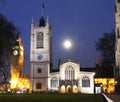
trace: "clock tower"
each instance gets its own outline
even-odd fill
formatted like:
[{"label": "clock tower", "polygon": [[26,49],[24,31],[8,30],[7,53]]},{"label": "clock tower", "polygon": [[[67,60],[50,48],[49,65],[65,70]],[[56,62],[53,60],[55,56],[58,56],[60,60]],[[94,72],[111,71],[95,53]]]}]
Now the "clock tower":
[{"label": "clock tower", "polygon": [[32,17],[31,30],[30,47],[30,68],[31,74],[29,75],[31,75],[30,79],[31,77],[30,87],[30,91],[33,92],[47,91],[49,88],[49,79],[51,64],[51,38],[52,40],[51,31],[51,25],[50,25],[48,17],[47,18],[46,22],[45,23],[45,19],[42,15],[39,22],[39,25],[34,26],[34,20]]}]

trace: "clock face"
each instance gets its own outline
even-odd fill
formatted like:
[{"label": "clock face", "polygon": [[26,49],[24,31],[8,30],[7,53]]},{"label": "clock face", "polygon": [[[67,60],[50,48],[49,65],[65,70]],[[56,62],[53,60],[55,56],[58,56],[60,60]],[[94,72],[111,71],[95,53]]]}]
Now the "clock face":
[{"label": "clock face", "polygon": [[20,55],[23,56],[23,51],[20,51]]},{"label": "clock face", "polygon": [[40,53],[37,58],[38,60],[42,60],[43,57]]},{"label": "clock face", "polygon": [[18,53],[17,49],[16,51],[15,49],[13,52],[13,55],[17,55]]}]

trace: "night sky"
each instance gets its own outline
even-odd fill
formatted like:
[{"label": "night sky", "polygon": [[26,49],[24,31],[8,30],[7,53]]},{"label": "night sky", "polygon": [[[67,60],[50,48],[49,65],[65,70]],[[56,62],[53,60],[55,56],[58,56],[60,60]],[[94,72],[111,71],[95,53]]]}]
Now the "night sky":
[{"label": "night sky", "polygon": [[[41,6],[43,2],[45,6],[44,13],[45,19],[48,15],[52,25],[52,40],[53,40],[52,44],[53,52],[52,50],[53,56],[53,60],[54,68],[57,68],[59,57],[63,60],[70,59],[75,60],[80,62],[82,68],[83,67],[94,67],[95,63],[99,57],[100,56],[95,47],[95,42],[96,42],[98,38],[102,37],[103,32],[109,32],[113,29],[115,28],[115,21],[114,12],[115,0],[5,0],[5,4],[0,6],[0,11],[3,15],[7,17],[9,21],[12,21],[15,26],[18,27],[21,32],[21,36],[23,45],[25,50],[25,58],[24,71],[25,73],[29,73],[30,67],[29,68],[30,48],[30,41],[31,21],[33,16],[35,20],[35,22],[39,22],[39,20],[42,14],[41,10]],[[73,43],[73,47],[69,50],[65,49],[62,44],[65,39],[71,39]]]}]

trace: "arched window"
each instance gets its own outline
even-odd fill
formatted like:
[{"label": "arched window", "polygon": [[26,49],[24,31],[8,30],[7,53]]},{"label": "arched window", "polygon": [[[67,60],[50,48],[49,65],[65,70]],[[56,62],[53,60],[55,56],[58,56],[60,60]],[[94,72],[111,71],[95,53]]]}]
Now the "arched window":
[{"label": "arched window", "polygon": [[36,89],[41,89],[42,88],[42,84],[40,83],[36,83]]},{"label": "arched window", "polygon": [[119,28],[117,28],[117,37],[120,38],[120,35]]},{"label": "arched window", "polygon": [[54,88],[58,88],[58,79],[56,77],[52,77],[54,78],[51,78],[51,87]]},{"label": "arched window", "polygon": [[117,0],[119,4],[120,0]]},{"label": "arched window", "polygon": [[43,48],[43,34],[44,33],[40,32],[38,34],[37,32],[36,40],[37,38],[36,42],[37,46],[35,47],[39,48]]},{"label": "arched window", "polygon": [[66,67],[65,72],[65,80],[74,80],[75,78],[75,73],[73,67],[69,65],[69,66]]},{"label": "arched window", "polygon": [[90,87],[90,81],[89,77],[86,76],[82,78],[82,87]]}]

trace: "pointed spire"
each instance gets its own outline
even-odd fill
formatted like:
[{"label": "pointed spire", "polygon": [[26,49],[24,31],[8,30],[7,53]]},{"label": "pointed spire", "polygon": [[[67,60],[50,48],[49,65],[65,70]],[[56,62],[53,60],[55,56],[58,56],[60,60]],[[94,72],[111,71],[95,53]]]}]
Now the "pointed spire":
[{"label": "pointed spire", "polygon": [[47,20],[46,25],[49,29],[51,32],[51,23],[48,16],[47,15]]},{"label": "pointed spire", "polygon": [[36,27],[38,27],[38,23],[36,21]]},{"label": "pointed spire", "polygon": [[32,24],[34,24],[34,17],[32,17]]},{"label": "pointed spire", "polygon": [[47,23],[49,23],[49,16],[47,16]]},{"label": "pointed spire", "polygon": [[21,46],[22,45],[21,41],[20,34],[17,34],[16,37],[16,44],[17,46]]},{"label": "pointed spire", "polygon": [[35,33],[34,32],[34,17],[32,17],[31,26],[31,34]]},{"label": "pointed spire", "polygon": [[49,18],[47,15],[47,20],[46,25],[49,26],[50,25]]}]

